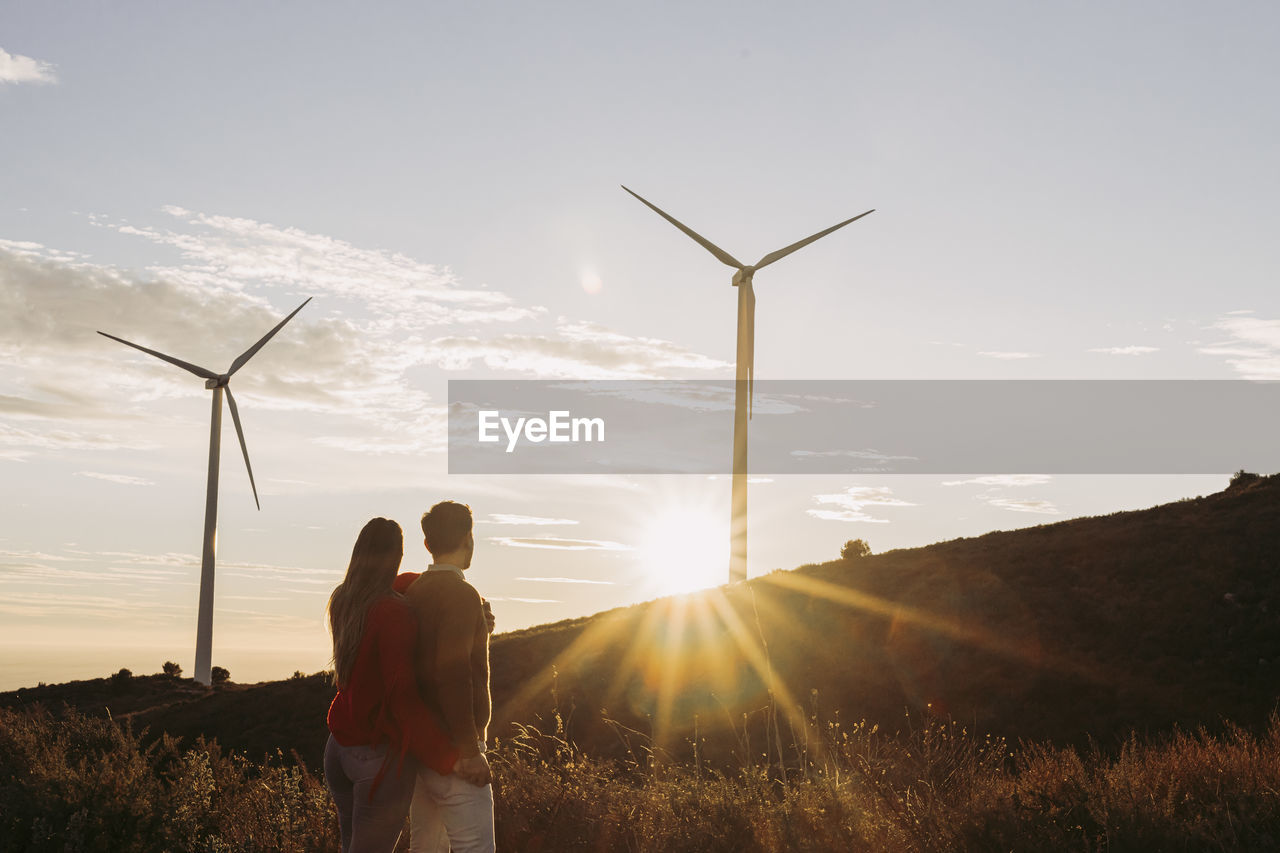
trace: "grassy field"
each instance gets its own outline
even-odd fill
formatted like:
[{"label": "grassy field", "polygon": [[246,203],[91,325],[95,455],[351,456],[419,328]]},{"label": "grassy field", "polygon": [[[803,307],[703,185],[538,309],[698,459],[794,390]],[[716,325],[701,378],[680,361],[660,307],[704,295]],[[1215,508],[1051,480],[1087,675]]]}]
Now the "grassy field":
[{"label": "grassy field", "polygon": [[[1223,492],[1138,511],[1079,519],[775,572],[743,583],[496,636],[491,649],[499,838],[503,849],[524,851],[979,850],[1280,850],[1280,727],[1276,715],[1280,624],[1280,478],[1240,474]],[[0,693],[0,850],[336,850],[336,819],[318,772],[332,685],[324,672],[257,684],[224,683],[210,690],[175,676],[116,676]]]},{"label": "grassy field", "polygon": [[[1280,720],[1258,735],[1231,728],[1223,735],[1176,733],[1151,741],[1131,739],[1115,751],[1081,750],[1028,743],[1014,745],[946,723],[910,724],[893,734],[861,723],[847,726],[814,720],[779,752],[742,743],[743,763],[732,769],[666,759],[643,735],[620,729],[629,758],[604,761],[585,754],[556,732],[522,728],[493,751],[499,848],[511,851],[682,851],[1165,850],[1264,850],[1280,843]],[[257,763],[201,739],[186,749],[167,736],[146,745],[136,732],[108,718],[0,709],[0,849],[44,851],[337,851],[336,816],[322,781],[290,754]]]}]

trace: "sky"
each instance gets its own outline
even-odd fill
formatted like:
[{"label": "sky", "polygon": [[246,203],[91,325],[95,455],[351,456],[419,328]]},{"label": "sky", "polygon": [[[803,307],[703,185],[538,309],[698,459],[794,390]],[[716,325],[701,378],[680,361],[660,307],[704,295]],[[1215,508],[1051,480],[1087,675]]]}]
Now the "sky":
[{"label": "sky", "polygon": [[[1278,10],[1273,4],[749,3],[58,3],[8,1],[0,13],[0,690],[178,662],[191,671],[208,442],[209,394],[195,377],[94,334],[100,329],[218,371],[306,299],[313,300],[233,381],[263,508],[256,511],[229,422],[224,423],[213,661],[244,682],[324,669],[330,655],[323,608],[365,520],[383,514],[406,529],[406,570],[426,565],[417,518],[445,497],[469,502],[477,518],[472,583],[493,602],[500,632],[577,616],[723,580],[727,569],[728,479],[699,476],[449,476],[445,446],[448,379],[732,378],[736,304],[728,270],[620,189],[624,183],[733,254],[755,258],[872,207],[877,212],[757,274],[756,369],[760,379],[1280,379],[1280,211]],[[757,476],[751,486],[750,575],[836,557],[844,540],[864,537],[875,552],[1203,495],[1226,486],[1228,471],[1212,476]]]}]

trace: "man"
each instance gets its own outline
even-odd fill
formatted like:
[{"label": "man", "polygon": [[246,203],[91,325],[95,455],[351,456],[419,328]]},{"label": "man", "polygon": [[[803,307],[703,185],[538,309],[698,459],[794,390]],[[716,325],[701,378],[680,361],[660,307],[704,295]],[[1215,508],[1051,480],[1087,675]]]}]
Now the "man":
[{"label": "man", "polygon": [[489,625],[483,600],[462,575],[470,567],[474,549],[471,512],[469,506],[446,500],[433,506],[421,519],[425,545],[434,562],[410,584],[404,596],[419,620],[419,634],[415,660],[419,685],[425,697],[438,711],[441,723],[461,754],[451,774],[442,775],[426,767],[420,769],[411,812],[412,851],[445,850],[439,827],[446,829],[452,853],[492,853],[495,848],[491,771],[484,754],[487,727],[491,714],[488,650]]}]

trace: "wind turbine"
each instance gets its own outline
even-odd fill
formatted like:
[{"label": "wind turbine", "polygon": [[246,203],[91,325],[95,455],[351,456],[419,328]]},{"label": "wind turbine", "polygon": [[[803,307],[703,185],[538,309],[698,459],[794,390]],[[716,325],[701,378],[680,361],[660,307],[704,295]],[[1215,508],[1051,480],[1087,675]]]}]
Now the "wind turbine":
[{"label": "wind turbine", "polygon": [[100,331],[99,334],[182,368],[206,380],[205,387],[213,391],[204,531],[195,658],[195,680],[207,686],[211,683],[211,655],[217,508],[222,402],[224,390],[245,462],[256,506],[260,507],[237,407],[229,385],[230,378],[242,367],[288,322],[312,299],[309,298],[253,345],[234,360],[226,372],[221,374]]},{"label": "wind turbine", "polygon": [[752,280],[755,272],[874,211],[870,210],[766,255],[754,265],[744,264],[628,188],[621,186],[624,190],[675,226],[725,264],[735,269],[731,284],[738,288],[735,406],[731,506],[729,582],[745,580],[747,576],[747,429],[754,378],[754,332],[755,298]]}]

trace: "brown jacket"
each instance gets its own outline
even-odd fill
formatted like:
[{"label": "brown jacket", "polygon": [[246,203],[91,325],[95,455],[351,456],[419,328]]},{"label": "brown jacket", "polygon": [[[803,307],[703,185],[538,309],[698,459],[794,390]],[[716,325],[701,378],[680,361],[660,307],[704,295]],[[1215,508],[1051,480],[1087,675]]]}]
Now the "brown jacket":
[{"label": "brown jacket", "polygon": [[424,571],[409,587],[404,597],[418,619],[418,646],[415,656],[416,673],[425,698],[438,709],[446,730],[464,758],[479,754],[491,716],[489,681],[488,632],[481,599],[477,591],[456,572],[448,570]]}]

